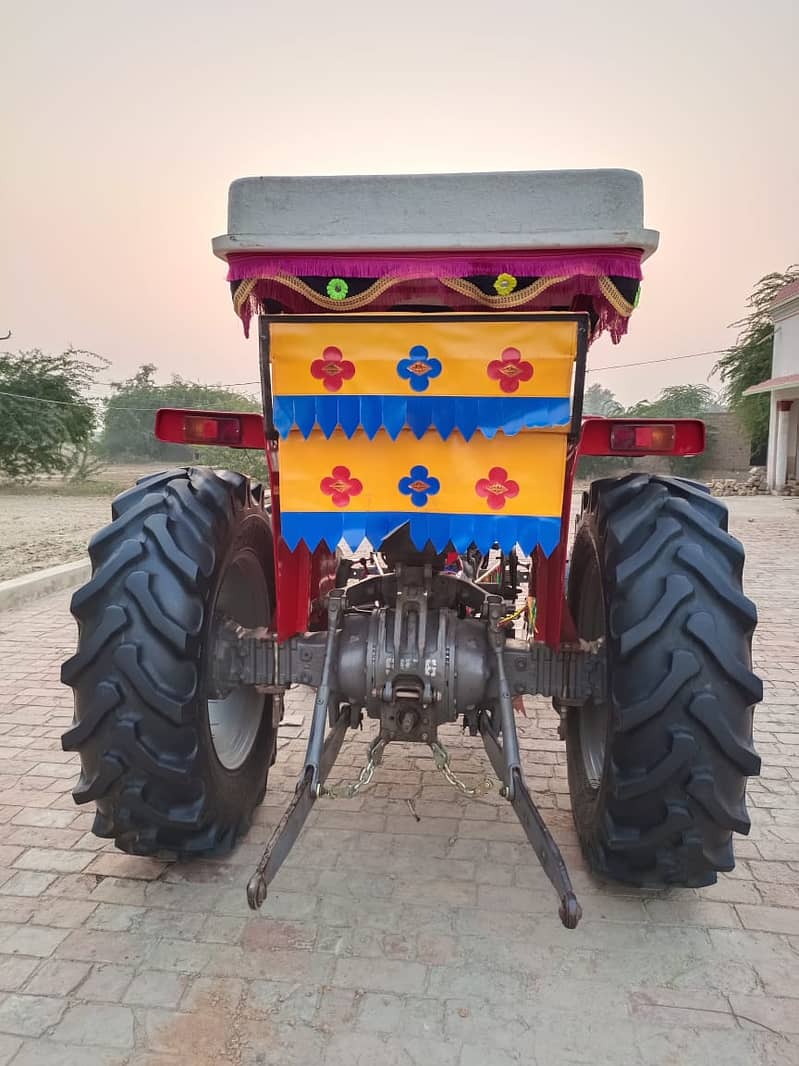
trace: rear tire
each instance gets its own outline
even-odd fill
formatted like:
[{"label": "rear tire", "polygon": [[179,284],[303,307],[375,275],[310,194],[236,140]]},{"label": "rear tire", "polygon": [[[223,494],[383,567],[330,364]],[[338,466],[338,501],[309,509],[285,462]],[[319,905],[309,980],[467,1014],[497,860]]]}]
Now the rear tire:
[{"label": "rear tire", "polygon": [[748,833],[750,825],[745,803],[746,778],[761,769],[752,741],[752,706],[762,699],[762,684],[751,670],[751,638],[757,619],[755,607],[742,593],[743,546],[727,532],[727,508],[692,482],[657,476],[635,475],[593,483],[576,536],[569,573],[568,600],[581,638],[606,642],[609,701],[568,710],[566,726],[568,771],[573,814],[581,844],[592,870],[604,876],[640,885],[680,884],[697,887],[715,883],[717,873],[734,867],[732,832]]},{"label": "rear tire", "polygon": [[74,726],[62,739],[64,750],[80,752],[82,772],[73,794],[77,803],[96,803],[95,834],[114,839],[121,850],[142,855],[164,850],[182,853],[218,853],[229,849],[249,826],[253,810],[263,797],[277,739],[270,700],[251,689],[236,690],[225,704],[205,698],[205,677],[217,609],[247,627],[270,623],[274,601],[272,532],[262,487],[239,474],[192,467],[149,476],[113,501],[111,523],[93,537],[88,550],[94,568],[91,580],[73,596],[71,610],[79,625],[78,652],[62,666],[62,681],[74,689]]}]

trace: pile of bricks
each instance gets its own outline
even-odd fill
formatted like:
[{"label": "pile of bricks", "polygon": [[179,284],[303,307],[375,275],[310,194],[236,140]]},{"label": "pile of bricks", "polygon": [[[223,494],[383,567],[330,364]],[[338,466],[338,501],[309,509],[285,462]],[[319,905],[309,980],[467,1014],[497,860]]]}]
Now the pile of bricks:
[{"label": "pile of bricks", "polygon": [[799,481],[795,478],[788,478],[783,486],[776,490],[776,495],[799,497]]},{"label": "pile of bricks", "polygon": [[767,484],[765,467],[752,467],[749,472],[749,476],[744,480],[733,478],[720,478],[709,480],[708,485],[713,496],[747,496],[764,495],[770,493]]}]

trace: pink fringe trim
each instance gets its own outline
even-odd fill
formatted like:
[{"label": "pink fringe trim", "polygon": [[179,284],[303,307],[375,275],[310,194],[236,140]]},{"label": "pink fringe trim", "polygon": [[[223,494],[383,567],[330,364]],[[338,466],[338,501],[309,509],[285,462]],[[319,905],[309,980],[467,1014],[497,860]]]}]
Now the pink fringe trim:
[{"label": "pink fringe trim", "polygon": [[[497,315],[525,311],[543,311],[555,308],[579,311],[592,307],[598,318],[590,341],[595,340],[601,333],[608,332],[614,343],[618,343],[627,331],[629,319],[618,312],[606,299],[600,288],[598,278],[584,275],[576,275],[549,287],[537,297],[508,312],[496,311]],[[442,311],[467,312],[488,312],[488,308],[476,301],[453,291],[434,279],[407,281],[397,285],[371,302],[361,313],[385,311],[409,303],[440,303]],[[318,305],[275,281],[260,280],[239,313],[247,337],[251,318],[260,313],[262,300],[277,299],[283,306],[287,314],[322,314]]]},{"label": "pink fringe trim", "polygon": [[507,273],[517,276],[612,275],[641,279],[641,252],[637,250],[598,250],[585,250],[518,253],[494,252],[375,255],[356,253],[343,253],[327,256],[260,253],[233,253],[228,256],[228,281],[248,280],[283,272],[297,276],[361,278],[403,277],[450,278]]}]

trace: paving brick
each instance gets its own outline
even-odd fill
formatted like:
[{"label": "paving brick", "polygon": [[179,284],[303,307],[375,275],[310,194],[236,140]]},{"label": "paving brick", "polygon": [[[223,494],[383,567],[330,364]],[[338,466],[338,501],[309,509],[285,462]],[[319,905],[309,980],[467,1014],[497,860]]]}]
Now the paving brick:
[{"label": "paving brick", "polygon": [[35,924],[43,924],[57,928],[70,929],[82,926],[98,906],[91,902],[65,898],[61,899],[57,898],[53,899],[48,897],[46,902],[33,915],[31,920]]},{"label": "paving brick", "polygon": [[95,966],[87,979],[80,989],[80,999],[101,1003],[119,1003],[134,977],[134,970],[130,967],[111,964]]},{"label": "paving brick", "polygon": [[477,1045],[472,1044],[464,1047],[458,1060],[459,1066],[485,1066],[490,1062],[492,1066],[514,1066],[520,1062],[531,1063],[529,1053],[525,1053],[524,1058],[520,1058],[517,1054],[497,1050],[495,1046]]},{"label": "paving brick", "polygon": [[167,867],[166,863],[147,858],[111,853],[98,855],[87,867],[87,872],[98,875],[151,881],[159,878]]},{"label": "paving brick", "polygon": [[443,1037],[444,1008],[442,1003],[437,999],[368,992],[361,999],[358,1010],[357,1022],[358,1028],[368,1031],[401,1034],[414,1037]]},{"label": "paving brick", "polygon": [[707,927],[723,927],[740,928],[740,922],[734,907],[727,903],[715,902],[708,902],[698,899],[671,901],[650,900],[643,903],[647,914],[656,922],[666,924],[682,925],[687,923]]},{"label": "paving brick", "polygon": [[244,996],[246,987],[245,982],[237,978],[213,977],[198,977],[191,979],[180,1004],[181,1011],[194,1011],[228,1015],[236,1013]]},{"label": "paving brick", "polygon": [[799,1034],[799,1005],[796,998],[784,998],[761,996],[746,996],[734,995],[730,997],[732,1009],[739,1020],[743,1023],[767,1028],[777,1033],[788,1034]]},{"label": "paving brick", "polygon": [[0,1066],[8,1066],[13,1058],[22,1046],[22,1039],[10,1036],[0,1035]]},{"label": "paving brick", "polygon": [[207,1058],[218,1060],[224,1057],[227,1045],[233,1034],[233,1021],[230,1015],[209,1013],[182,1013],[174,1011],[150,1010],[144,1015],[144,1034],[148,1047],[153,1050],[179,1056],[183,1062],[203,1061]]},{"label": "paving brick", "polygon": [[59,847],[29,847],[28,851],[21,854],[14,864],[17,870],[50,870],[56,873],[78,873],[92,861],[92,856],[83,852],[75,852],[65,851]]},{"label": "paving brick", "polygon": [[449,1043],[428,1038],[408,1038],[369,1033],[353,1033],[332,1036],[323,1061],[325,1066],[373,1066],[376,1062],[383,1066],[428,1066],[434,1062],[437,1066],[457,1066],[460,1048]]},{"label": "paving brick", "polygon": [[267,918],[250,920],[246,924],[240,939],[243,949],[269,950],[276,949],[309,949],[313,946],[317,933],[317,929],[314,923],[300,923],[271,920]]},{"label": "paving brick", "polygon": [[48,928],[41,926],[29,925],[20,927],[0,944],[0,951],[6,954],[32,956],[43,958],[48,958],[68,934],[65,930]]},{"label": "paving brick", "polygon": [[0,956],[0,992],[11,992],[19,990],[42,961],[38,957],[6,956]]},{"label": "paving brick", "polygon": [[294,1025],[300,1023],[311,1023],[318,1007],[320,995],[319,988],[296,983],[256,980],[249,985],[244,1006],[245,1013],[250,1016],[267,1016],[279,1018],[282,1022]]},{"label": "paving brick", "polygon": [[0,894],[16,896],[40,896],[56,879],[56,874],[52,873],[28,871],[19,871],[0,886]]},{"label": "paving brick", "polygon": [[744,927],[748,929],[799,935],[799,910],[776,907],[740,905],[736,908]]},{"label": "paving brick", "polygon": [[133,1046],[134,1038],[134,1019],[132,1011],[124,1006],[100,1004],[79,1004],[70,1007],[54,1031],[54,1038],[69,1044],[118,1048],[128,1048]]},{"label": "paving brick", "polygon": [[322,1034],[309,1026],[292,1023],[282,1024],[274,1023],[265,1029],[263,1020],[244,1021],[237,1032],[235,1045],[241,1066],[305,1066],[309,1064],[322,1062],[324,1043]]},{"label": "paving brick", "polygon": [[336,961],[333,984],[340,987],[376,991],[420,993],[424,990],[428,969],[422,964],[407,961],[358,958],[343,958]]},{"label": "paving brick", "polygon": [[108,904],[100,903],[85,921],[86,928],[110,931],[129,931],[134,924],[138,924],[138,920],[144,913],[143,908],[117,904]]},{"label": "paving brick", "polygon": [[55,959],[48,959],[41,964],[25,986],[25,993],[48,996],[67,996],[76,989],[89,973],[91,968],[89,964]]},{"label": "paving brick", "polygon": [[227,944],[238,944],[242,935],[246,924],[246,919],[241,918],[212,915],[205,919],[201,916],[195,916],[200,919],[201,927],[196,938],[204,942]]},{"label": "paving brick", "polygon": [[65,999],[30,995],[10,994],[0,1004],[0,1033],[31,1037],[39,1036],[58,1022],[67,1005]]},{"label": "paving brick", "polygon": [[139,1006],[169,1008],[177,1006],[184,992],[187,982],[186,978],[178,974],[146,970],[137,974],[129,986],[123,998],[123,1003],[132,1006]]},{"label": "paving brick", "polygon": [[148,951],[148,945],[139,938],[129,933],[114,933],[98,930],[77,929],[69,933],[56,952],[57,957],[82,961],[135,966],[143,961]]},{"label": "paving brick", "polygon": [[737,1022],[726,996],[696,992],[676,992],[670,989],[655,989],[631,993],[630,998],[630,1011],[633,1017],[639,1017],[648,1023],[687,1028],[737,1028]]}]

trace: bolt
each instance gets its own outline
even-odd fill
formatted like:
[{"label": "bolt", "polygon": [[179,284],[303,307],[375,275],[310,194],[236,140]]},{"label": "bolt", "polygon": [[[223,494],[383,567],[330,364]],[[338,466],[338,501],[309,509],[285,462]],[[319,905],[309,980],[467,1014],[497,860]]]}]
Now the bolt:
[{"label": "bolt", "polygon": [[428,735],[426,732],[421,734],[421,739],[424,743],[428,741]]},{"label": "bolt", "polygon": [[508,798],[508,787],[504,785],[499,788],[499,795],[503,798]]}]

